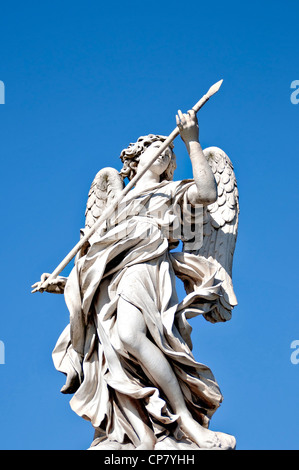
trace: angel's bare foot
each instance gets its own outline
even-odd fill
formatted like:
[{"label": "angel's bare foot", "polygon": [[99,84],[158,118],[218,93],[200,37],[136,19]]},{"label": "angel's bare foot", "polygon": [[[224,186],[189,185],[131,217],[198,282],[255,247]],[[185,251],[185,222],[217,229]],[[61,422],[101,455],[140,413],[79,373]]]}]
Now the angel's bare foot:
[{"label": "angel's bare foot", "polygon": [[234,436],[225,433],[219,432],[216,433],[221,443],[221,449],[228,450],[234,450],[236,447],[236,440]]},{"label": "angel's bare foot", "polygon": [[235,446],[235,440],[232,436],[222,433],[214,432],[203,427],[192,418],[191,415],[181,416],[181,427],[185,434],[195,443],[201,448],[208,449],[233,449]]}]

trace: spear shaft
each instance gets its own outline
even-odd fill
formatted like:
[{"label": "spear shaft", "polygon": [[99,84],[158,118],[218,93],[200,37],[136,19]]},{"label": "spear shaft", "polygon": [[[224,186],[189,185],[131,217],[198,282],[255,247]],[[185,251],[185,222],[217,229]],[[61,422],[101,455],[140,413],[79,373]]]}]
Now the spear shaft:
[{"label": "spear shaft", "polygon": [[[153,164],[161,154],[172,142],[179,134],[179,129],[177,126],[162,144],[144,167],[127,185],[114,200],[104,211],[88,232],[80,240],[66,256],[42,285],[40,288],[45,290],[49,282],[58,276],[69,263],[76,255],[83,246],[102,224],[106,220],[112,215],[115,209],[127,194],[136,184],[145,173]],[[215,83],[201,99],[191,108],[197,113],[202,107],[219,89],[222,84],[223,80],[218,81],[220,82]]]}]

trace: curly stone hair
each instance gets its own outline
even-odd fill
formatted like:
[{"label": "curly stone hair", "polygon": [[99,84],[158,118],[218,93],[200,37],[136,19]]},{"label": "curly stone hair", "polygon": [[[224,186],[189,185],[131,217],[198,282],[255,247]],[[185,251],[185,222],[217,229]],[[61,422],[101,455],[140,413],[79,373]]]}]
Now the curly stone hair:
[{"label": "curly stone hair", "polygon": [[[120,155],[120,158],[123,163],[123,167],[120,172],[120,176],[124,179],[127,177],[130,180],[136,175],[140,156],[153,142],[158,141],[164,142],[167,137],[159,135],[150,134],[146,136],[140,136],[136,143],[132,143],[125,149],[123,149]],[[172,143],[168,146],[171,150],[172,156],[168,166],[164,173],[160,176],[160,181],[166,180],[171,181],[173,178],[174,172],[176,168],[176,157],[173,151],[174,146]]]}]

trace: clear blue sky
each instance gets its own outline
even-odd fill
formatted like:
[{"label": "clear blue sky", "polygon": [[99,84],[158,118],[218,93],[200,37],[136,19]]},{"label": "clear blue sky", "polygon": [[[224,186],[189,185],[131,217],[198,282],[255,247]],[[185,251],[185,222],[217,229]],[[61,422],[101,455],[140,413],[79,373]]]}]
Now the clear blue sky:
[{"label": "clear blue sky", "polygon": [[[298,242],[298,210],[299,106],[291,103],[291,82],[299,79],[298,55],[299,33],[298,25],[299,5],[295,0],[233,1],[153,1],[149,2],[47,1],[2,2],[0,20],[0,78],[5,84],[5,105],[0,105],[1,205],[1,298],[0,339],[5,345],[5,364],[0,365],[0,449],[86,449],[92,440],[93,433],[90,424],[75,415],[68,405],[70,396],[59,394],[65,377],[54,369],[50,353],[69,319],[63,296],[30,293],[30,286],[45,272],[51,272],[78,240],[90,184],[97,171],[106,165],[120,169],[119,152],[130,143],[146,133],[170,133],[175,125],[175,111],[189,109],[214,82],[224,78],[222,89],[199,114],[202,147],[214,145],[222,148],[233,161],[240,191],[240,226],[234,264],[234,284],[239,303],[229,323],[212,325],[199,318],[192,321],[194,352],[197,359],[211,367],[224,394],[224,402],[212,419],[211,428],[236,435],[238,449],[298,449],[299,405],[299,366],[291,363],[291,342],[299,339],[297,246]],[[185,150],[178,139],[176,146],[178,165],[176,179],[191,177],[191,167]]]}]

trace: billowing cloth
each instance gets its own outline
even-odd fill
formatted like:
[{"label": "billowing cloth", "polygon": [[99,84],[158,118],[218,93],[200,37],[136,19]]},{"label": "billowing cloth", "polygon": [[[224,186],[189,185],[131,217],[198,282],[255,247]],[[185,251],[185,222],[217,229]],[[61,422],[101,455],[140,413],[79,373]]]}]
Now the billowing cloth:
[{"label": "billowing cloth", "polygon": [[[128,415],[124,412],[125,402],[128,398],[145,417],[158,438],[168,433],[178,436],[177,416],[173,414],[169,403],[147,370],[124,347],[119,338],[117,326],[117,309],[120,296],[139,309],[142,314],[148,330],[148,336],[163,353],[171,365],[179,382],[187,405],[198,422],[207,428],[210,419],[222,400],[222,395],[212,373],[208,367],[196,361],[192,353],[191,328],[187,319],[195,315],[209,313],[219,296],[219,285],[215,285],[215,266],[204,258],[189,253],[169,251],[180,239],[186,241],[184,230],[184,217],[190,209],[187,203],[187,190],[195,181],[185,180],[177,182],[165,182],[138,193],[130,192],[119,210],[103,228],[92,236],[87,254],[78,259],[68,279],[65,290],[65,300],[70,313],[70,323],[59,338],[53,353],[53,360],[56,368],[70,377],[77,377],[77,388],[70,402],[72,409],[80,416],[90,421],[96,430],[97,440],[106,439],[121,442],[136,442],[136,433]],[[177,297],[175,285],[176,276],[180,277],[187,287],[187,296],[180,303]]]}]

